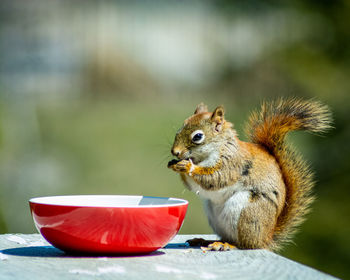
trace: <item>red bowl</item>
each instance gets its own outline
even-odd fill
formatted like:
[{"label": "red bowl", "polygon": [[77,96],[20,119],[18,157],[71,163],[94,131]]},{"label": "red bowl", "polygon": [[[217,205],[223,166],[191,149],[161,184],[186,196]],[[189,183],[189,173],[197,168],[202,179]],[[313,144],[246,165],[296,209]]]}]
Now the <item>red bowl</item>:
[{"label": "red bowl", "polygon": [[70,252],[82,252],[96,254],[132,254],[152,252],[166,245],[177,233],[182,225],[187,210],[188,202],[183,199],[139,196],[97,195],[82,195],[80,196],[58,196],[33,198],[29,200],[31,212],[36,228],[49,243],[62,250]]}]

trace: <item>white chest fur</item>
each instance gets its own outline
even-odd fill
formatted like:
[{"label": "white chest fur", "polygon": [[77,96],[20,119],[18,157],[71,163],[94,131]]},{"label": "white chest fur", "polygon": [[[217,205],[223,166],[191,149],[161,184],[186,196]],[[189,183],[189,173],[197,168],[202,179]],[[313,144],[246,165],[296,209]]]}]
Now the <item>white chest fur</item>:
[{"label": "white chest fur", "polygon": [[201,188],[191,177],[187,176],[186,179],[188,186],[193,192],[197,193],[202,200],[203,200],[205,209],[209,222],[215,233],[225,240],[236,242],[238,233],[237,227],[242,210],[249,204],[250,194],[247,187],[243,187],[241,183],[237,183],[234,185],[215,191],[208,191]]}]

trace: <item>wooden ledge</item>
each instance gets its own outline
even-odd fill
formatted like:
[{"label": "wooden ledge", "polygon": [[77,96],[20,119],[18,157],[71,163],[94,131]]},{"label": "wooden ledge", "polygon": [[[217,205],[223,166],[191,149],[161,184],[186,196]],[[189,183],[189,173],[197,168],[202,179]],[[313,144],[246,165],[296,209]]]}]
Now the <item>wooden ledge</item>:
[{"label": "wooden ledge", "polygon": [[48,244],[39,234],[5,234],[0,236],[0,279],[48,279],[52,280],[59,279],[115,279],[119,277],[123,279],[139,279],[143,280],[150,279],[154,280],[175,279],[300,279],[337,279],[333,277],[275,254],[266,250],[237,250],[225,252],[204,252],[199,248],[191,248],[185,245],[185,241],[192,238],[216,239],[216,235],[177,235],[166,247],[147,255],[124,257],[88,257],[70,256]]}]

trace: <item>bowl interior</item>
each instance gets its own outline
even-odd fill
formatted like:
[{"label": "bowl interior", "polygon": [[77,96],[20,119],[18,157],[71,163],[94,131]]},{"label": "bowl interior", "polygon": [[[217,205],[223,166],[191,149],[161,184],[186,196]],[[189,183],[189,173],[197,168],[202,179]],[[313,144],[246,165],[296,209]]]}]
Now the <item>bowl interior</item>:
[{"label": "bowl interior", "polygon": [[43,204],[52,205],[73,206],[84,207],[121,207],[125,208],[132,207],[130,208],[141,207],[163,207],[179,205],[187,204],[188,202],[185,200],[174,198],[161,197],[141,196],[107,195],[74,195],[70,196],[59,196],[41,197],[29,199],[31,203]]}]

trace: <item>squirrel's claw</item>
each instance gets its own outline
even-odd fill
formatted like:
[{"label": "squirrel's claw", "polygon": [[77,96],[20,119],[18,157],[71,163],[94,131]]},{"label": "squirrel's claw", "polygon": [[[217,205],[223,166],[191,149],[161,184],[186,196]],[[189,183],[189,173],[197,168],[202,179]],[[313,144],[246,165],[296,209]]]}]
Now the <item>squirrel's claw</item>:
[{"label": "squirrel's claw", "polygon": [[208,247],[201,247],[201,248],[203,252],[210,251],[228,251],[236,249],[236,246],[233,245],[226,242],[214,242],[210,244],[209,243]]},{"label": "squirrel's claw", "polygon": [[202,238],[195,238],[186,241],[187,244],[192,247],[200,247],[203,252],[212,251],[228,251],[232,250],[237,249],[237,247],[227,242],[216,241],[212,240],[206,240]]}]

